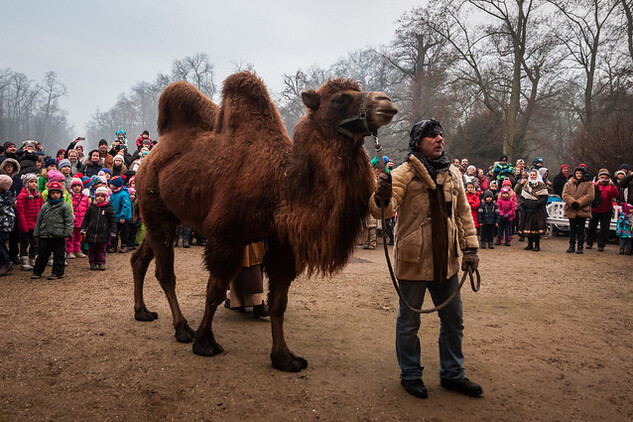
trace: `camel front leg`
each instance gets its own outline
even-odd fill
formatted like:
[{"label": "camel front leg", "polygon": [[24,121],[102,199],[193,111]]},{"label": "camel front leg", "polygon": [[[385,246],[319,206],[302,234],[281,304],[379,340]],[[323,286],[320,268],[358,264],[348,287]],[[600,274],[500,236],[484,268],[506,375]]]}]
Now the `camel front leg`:
[{"label": "camel front leg", "polygon": [[280,370],[288,372],[297,372],[307,368],[308,364],[307,360],[294,354],[288,349],[283,331],[284,315],[287,304],[290,280],[286,281],[275,280],[271,278],[269,284],[269,311],[271,319],[271,326],[273,341],[272,350],[270,355],[273,367]]},{"label": "camel front leg", "polygon": [[306,359],[295,355],[288,349],[284,335],[284,314],[287,306],[289,286],[296,276],[294,256],[289,246],[280,244],[275,238],[268,241],[268,251],[264,258],[264,267],[269,279],[269,288],[268,301],[273,341],[272,349],[270,355],[273,367],[280,370],[290,372],[298,372],[306,368],[308,364]]}]

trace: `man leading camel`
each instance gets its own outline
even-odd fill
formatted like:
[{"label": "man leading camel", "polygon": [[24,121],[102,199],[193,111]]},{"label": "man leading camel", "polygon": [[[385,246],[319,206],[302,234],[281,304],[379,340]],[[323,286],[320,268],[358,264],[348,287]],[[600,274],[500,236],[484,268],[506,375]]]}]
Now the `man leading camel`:
[{"label": "man leading camel", "polygon": [[[394,251],[396,276],[405,299],[414,308],[421,309],[427,288],[435,305],[442,303],[452,294],[458,284],[459,257],[457,247],[463,251],[462,269],[476,269],[479,261],[477,255],[478,242],[474,224],[466,197],[459,170],[452,166],[444,150],[443,128],[438,121],[431,119],[416,123],[411,130],[408,156],[403,164],[393,171],[390,176],[384,174],[380,176],[375,194],[370,199],[370,211],[378,219],[381,215],[381,201],[385,208],[384,214],[389,216],[398,210],[397,235]],[[483,393],[481,386],[469,380],[464,375],[462,347],[463,329],[463,314],[461,298],[459,294],[447,306],[438,312],[441,323],[439,339],[440,365],[441,386],[475,398]],[[428,394],[422,379],[423,367],[420,362],[421,348],[417,333],[420,325],[420,315],[409,310],[401,301],[396,328],[396,352],[401,371],[401,383],[407,392],[419,398],[426,398]]]}]

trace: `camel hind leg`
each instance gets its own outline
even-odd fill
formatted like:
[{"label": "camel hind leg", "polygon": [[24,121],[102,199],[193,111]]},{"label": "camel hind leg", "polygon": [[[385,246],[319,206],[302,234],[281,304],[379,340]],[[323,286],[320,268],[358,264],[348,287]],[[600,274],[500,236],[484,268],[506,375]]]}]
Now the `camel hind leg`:
[{"label": "camel hind leg", "polygon": [[[172,218],[165,218],[166,212],[157,216],[148,216],[146,222],[146,236],[142,244],[151,249],[151,253],[143,248],[138,254],[146,258],[144,262],[139,258],[138,269],[135,268],[135,288],[138,283],[141,291],[143,282],[141,277],[146,271],[150,261],[147,257],[155,256],[155,274],[166,296],[171,309],[176,340],[183,343],[191,342],[195,334],[182,314],[175,291],[176,279],[174,271],[174,249],[173,242],[178,221]],[[141,301],[137,304],[141,307]],[[158,209],[155,205],[154,210]]]},{"label": "camel hind leg", "polygon": [[144,302],[144,298],[143,291],[144,281],[148,267],[154,257],[154,253],[148,240],[144,238],[140,246],[133,253],[130,260],[133,272],[134,286],[134,303],[135,319],[138,321],[152,321],[158,318],[158,314],[148,310]]},{"label": "camel hind leg", "polygon": [[296,276],[294,256],[289,246],[270,241],[269,250],[264,259],[265,270],[269,278],[269,287],[268,302],[273,342],[270,356],[273,368],[288,372],[297,372],[307,368],[308,364],[307,360],[292,353],[287,346],[283,330],[284,314],[287,306],[289,286]]},{"label": "camel hind leg", "polygon": [[227,290],[231,281],[238,275],[243,261],[244,247],[224,245],[215,242],[211,238],[207,240],[207,246],[205,251],[206,261],[210,274],[207,286],[205,309],[204,314],[199,327],[196,333],[192,350],[196,354],[204,356],[213,356],[223,352],[223,348],[215,339],[212,329],[213,318],[218,306],[224,302]]}]

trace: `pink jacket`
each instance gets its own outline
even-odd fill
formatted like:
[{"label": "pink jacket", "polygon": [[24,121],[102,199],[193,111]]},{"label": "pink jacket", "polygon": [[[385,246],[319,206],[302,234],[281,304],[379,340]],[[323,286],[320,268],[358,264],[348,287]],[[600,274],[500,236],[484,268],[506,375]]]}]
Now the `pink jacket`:
[{"label": "pink jacket", "polygon": [[515,219],[516,213],[517,203],[510,198],[505,199],[500,195],[497,200],[497,204],[501,218],[505,218],[511,221]]},{"label": "pink jacket", "polygon": [[82,193],[77,194],[73,192],[72,201],[73,208],[74,214],[74,227],[76,228],[81,227],[84,217],[90,205],[90,198]]},{"label": "pink jacket", "polygon": [[16,213],[18,224],[18,228],[20,232],[24,233],[35,228],[36,220],[43,203],[43,199],[41,194],[38,189],[33,193],[29,194],[29,193],[25,186],[17,197],[16,206]]}]

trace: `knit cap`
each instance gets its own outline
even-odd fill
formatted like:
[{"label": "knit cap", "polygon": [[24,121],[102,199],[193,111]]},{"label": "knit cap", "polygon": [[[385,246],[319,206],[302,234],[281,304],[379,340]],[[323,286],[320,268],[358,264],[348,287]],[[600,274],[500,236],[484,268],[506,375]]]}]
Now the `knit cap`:
[{"label": "knit cap", "polygon": [[0,189],[6,191],[10,189],[13,183],[13,182],[12,178],[7,175],[3,174],[1,175],[0,176]]},{"label": "knit cap", "polygon": [[58,170],[60,170],[64,167],[72,167],[70,160],[66,159],[63,159],[58,162]]},{"label": "knit cap", "polygon": [[503,187],[500,192],[502,194],[506,193],[509,194],[510,192],[510,188],[506,187]]},{"label": "knit cap", "polygon": [[117,177],[113,177],[109,182],[109,183],[117,188],[119,188],[123,186],[124,182],[124,178],[120,176],[115,176]]},{"label": "knit cap", "polygon": [[484,199],[488,197],[494,198],[494,195],[491,190],[486,190],[483,195]]},{"label": "knit cap", "polygon": [[101,177],[97,175],[93,175],[90,179],[91,180],[91,184],[101,184],[103,183]]},{"label": "knit cap", "polygon": [[[106,168],[102,168],[99,173],[101,173],[103,172],[104,174],[107,173],[111,175],[112,175],[112,171],[110,169]],[[100,175],[102,174],[98,174]]]},{"label": "knit cap", "polygon": [[47,168],[52,165],[58,166],[57,165],[57,161],[53,158],[48,158],[45,160],[45,164],[44,167]]},{"label": "knit cap", "polygon": [[72,179],[71,184],[70,183],[71,188],[75,185],[79,185],[83,187],[83,183],[81,179],[75,177],[75,178]]},{"label": "knit cap", "polygon": [[50,182],[54,181],[58,182],[62,182],[65,181],[65,176],[60,172],[56,170],[50,170],[48,173],[48,181]]},{"label": "knit cap", "polygon": [[63,190],[63,186],[60,182],[54,181],[50,181],[47,186],[49,193],[52,191],[58,191],[62,192]]},{"label": "knit cap", "polygon": [[36,180],[40,178],[39,177],[37,174],[31,173],[27,173],[22,176],[22,182],[25,188],[31,180],[36,179]]},{"label": "knit cap", "polygon": [[602,175],[606,175],[610,177],[610,174],[608,170],[609,169],[603,168],[601,169],[600,169],[598,173],[598,177]]},{"label": "knit cap", "polygon": [[8,147],[15,146],[15,143],[10,141],[6,141],[8,142],[5,142],[3,146],[5,151]]},{"label": "knit cap", "polygon": [[110,189],[107,188],[102,186],[103,187],[100,187],[95,190],[95,196],[99,194],[102,194],[108,199],[110,195]]}]

